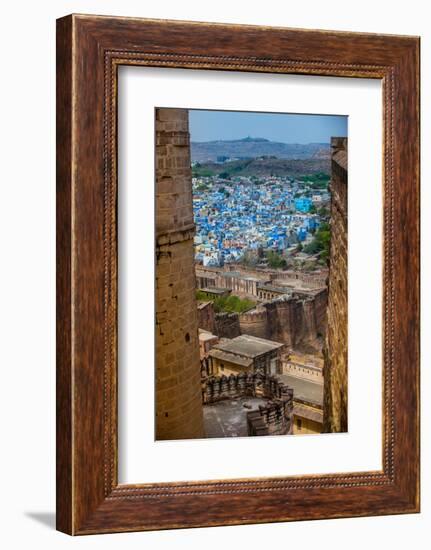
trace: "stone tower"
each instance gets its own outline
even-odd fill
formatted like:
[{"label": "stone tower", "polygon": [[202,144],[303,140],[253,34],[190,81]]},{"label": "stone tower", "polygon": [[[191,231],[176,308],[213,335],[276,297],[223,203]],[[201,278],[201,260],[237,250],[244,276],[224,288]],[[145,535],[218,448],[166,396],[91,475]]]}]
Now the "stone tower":
[{"label": "stone tower", "polygon": [[347,149],[347,138],[331,138],[332,155],[331,166],[331,233],[330,256],[330,269],[328,293],[327,328],[324,369],[324,398],[323,431],[328,432],[347,432],[347,348],[348,328],[347,293],[348,289],[347,272]]},{"label": "stone tower", "polygon": [[201,395],[198,331],[193,241],[194,233],[189,133],[188,128],[188,111],[180,109],[156,109],[156,436],[157,440],[204,437],[202,400]]}]

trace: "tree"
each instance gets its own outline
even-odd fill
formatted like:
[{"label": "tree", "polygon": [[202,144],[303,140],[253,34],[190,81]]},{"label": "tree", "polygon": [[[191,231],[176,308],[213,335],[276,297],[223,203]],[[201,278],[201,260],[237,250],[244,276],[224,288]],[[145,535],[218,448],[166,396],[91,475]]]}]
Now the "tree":
[{"label": "tree", "polygon": [[229,172],[225,171],[224,171],[220,173],[219,174],[219,178],[224,179],[230,179],[231,176],[230,176]]},{"label": "tree", "polygon": [[303,251],[308,254],[315,254],[319,253],[320,259],[325,260],[329,259],[330,236],[330,228],[329,224],[325,222],[320,225],[315,234],[314,238],[312,242],[304,246]]},{"label": "tree", "polygon": [[274,269],[285,269],[287,265],[285,259],[278,253],[272,250],[270,250],[266,252],[266,256],[268,263],[269,267],[273,268]]},{"label": "tree", "polygon": [[248,267],[255,267],[258,262],[258,254],[250,249],[246,249],[243,253],[243,254],[240,260],[240,263]]},{"label": "tree", "polygon": [[214,309],[216,313],[224,312],[231,313],[241,313],[255,306],[255,302],[248,299],[242,299],[235,295],[228,295],[230,296],[217,297],[214,301]]},{"label": "tree", "polygon": [[330,213],[328,208],[322,206],[317,210],[317,214],[318,214],[320,218],[327,219],[329,218]]},{"label": "tree", "polygon": [[315,254],[320,251],[320,248],[318,243],[316,239],[312,239],[314,240],[310,243],[304,246],[303,251],[308,254]]}]

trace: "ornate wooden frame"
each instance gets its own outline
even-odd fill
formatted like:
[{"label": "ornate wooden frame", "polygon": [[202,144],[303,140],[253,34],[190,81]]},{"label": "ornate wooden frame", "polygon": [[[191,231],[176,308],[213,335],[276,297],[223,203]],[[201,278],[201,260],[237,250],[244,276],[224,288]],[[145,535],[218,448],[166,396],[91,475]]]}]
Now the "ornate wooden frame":
[{"label": "ornate wooden frame", "polygon": [[[70,534],[79,534],[312,519],[419,512],[419,61],[419,38],[414,37],[123,18],[71,15],[57,21],[57,529]],[[384,297],[383,311],[384,381],[383,470],[340,474],[198,482],[119,485],[117,480],[116,247],[116,109],[117,67],[123,64],[272,73],[307,74],[381,79],[383,83],[384,120]]]}]

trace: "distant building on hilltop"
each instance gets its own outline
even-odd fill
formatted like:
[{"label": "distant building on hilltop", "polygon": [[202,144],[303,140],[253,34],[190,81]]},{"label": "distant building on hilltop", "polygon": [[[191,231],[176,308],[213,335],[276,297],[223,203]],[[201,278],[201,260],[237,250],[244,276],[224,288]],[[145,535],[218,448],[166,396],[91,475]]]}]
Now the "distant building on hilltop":
[{"label": "distant building on hilltop", "polygon": [[228,156],[224,155],[218,155],[216,160],[217,160],[218,163],[222,163],[226,162],[229,158]]}]

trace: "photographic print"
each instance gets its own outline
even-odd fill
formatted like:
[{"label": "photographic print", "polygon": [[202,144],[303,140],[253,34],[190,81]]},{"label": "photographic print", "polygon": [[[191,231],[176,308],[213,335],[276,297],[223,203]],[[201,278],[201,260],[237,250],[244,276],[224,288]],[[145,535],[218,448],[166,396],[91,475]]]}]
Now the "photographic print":
[{"label": "photographic print", "polygon": [[347,432],[347,182],[347,116],[160,108],[155,111],[156,143],[156,241],[155,246],[156,280],[156,440],[314,434]]}]

